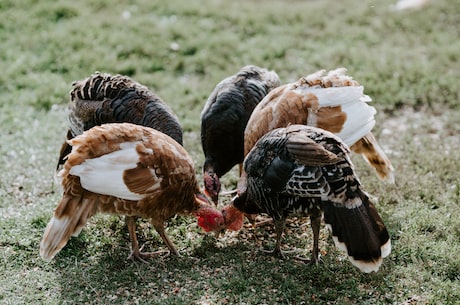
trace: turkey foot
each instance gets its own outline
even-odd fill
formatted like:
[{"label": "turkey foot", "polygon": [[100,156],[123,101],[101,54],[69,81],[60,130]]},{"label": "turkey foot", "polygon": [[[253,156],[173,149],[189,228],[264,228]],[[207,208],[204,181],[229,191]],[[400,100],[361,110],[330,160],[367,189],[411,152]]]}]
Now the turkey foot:
[{"label": "turkey foot", "polygon": [[153,252],[142,252],[144,245],[142,245],[142,246],[139,250],[139,247],[135,247],[132,251],[130,255],[128,257],[129,260],[137,261],[148,264],[147,259],[148,259],[154,256],[160,255],[167,252],[167,256],[171,254],[169,250],[160,250]]},{"label": "turkey foot", "polygon": [[156,228],[163,240],[167,245],[169,250],[161,250],[153,252],[142,252],[144,245],[139,249],[139,244],[137,238],[135,225],[136,217],[132,216],[127,216],[125,217],[130,237],[132,245],[132,251],[128,258],[129,259],[136,260],[145,263],[147,263],[146,259],[164,253],[168,253],[168,255],[172,253],[178,256],[178,253],[174,246],[170,241],[165,234],[164,229],[162,226],[157,225]]},{"label": "turkey foot", "polygon": [[260,249],[260,251],[269,255],[271,255],[280,259],[286,259],[285,253],[289,253],[294,252],[293,250],[289,251],[283,251],[278,248],[274,247],[276,248],[273,250]]},{"label": "turkey foot", "polygon": [[[249,222],[253,228],[259,227],[274,223],[272,218],[266,217],[261,216],[256,214],[249,214],[245,213],[244,215]],[[259,221],[256,220],[259,219]]]},{"label": "turkey foot", "polygon": [[318,265],[321,261],[321,258],[319,257],[314,257],[314,255],[312,255],[311,258],[309,258],[298,256],[295,257],[295,260],[303,263],[310,266],[314,265]]},{"label": "turkey foot", "polygon": [[254,222],[253,227],[259,227],[271,224],[273,224],[273,220],[271,219],[263,219],[258,222]]},{"label": "turkey foot", "polygon": [[269,253],[272,255],[281,259],[285,259],[285,255],[283,254],[286,252],[281,251],[281,238],[284,230],[285,224],[285,220],[283,219],[273,219],[275,226],[276,238],[276,242],[274,250],[271,251],[267,250],[261,249],[262,252]]},{"label": "turkey foot", "polygon": [[312,229],[313,235],[313,248],[312,250],[311,259],[304,258],[299,256],[296,257],[296,260],[303,262],[308,265],[316,265],[320,262],[319,241],[319,234],[321,222],[321,215],[317,213],[316,214],[312,214],[310,217],[310,224]]}]

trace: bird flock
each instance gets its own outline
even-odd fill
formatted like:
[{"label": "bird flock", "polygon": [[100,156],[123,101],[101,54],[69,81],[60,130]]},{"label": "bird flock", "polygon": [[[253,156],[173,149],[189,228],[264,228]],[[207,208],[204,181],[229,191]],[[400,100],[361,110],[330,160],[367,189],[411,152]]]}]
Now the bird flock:
[{"label": "bird flock", "polygon": [[[369,105],[371,98],[364,94],[364,87],[348,75],[344,67],[329,71],[321,70],[301,78],[296,82],[282,85],[276,72],[249,64],[235,74],[219,82],[204,105],[201,115],[201,140],[204,156],[202,189],[191,157],[183,146],[182,127],[172,109],[152,91],[128,77],[97,72],[72,84],[68,109],[69,128],[58,158],[56,176],[62,186],[62,195],[46,228],[40,246],[40,256],[48,261],[54,258],[73,236],[77,236],[91,217],[98,212],[125,216],[131,243],[131,252],[128,258],[144,262],[163,251],[143,252],[136,235],[137,218],[148,219],[160,236],[171,254],[178,255],[177,248],[165,233],[165,222],[176,215],[196,216],[198,226],[207,232],[239,231],[247,217],[254,225],[256,214],[266,214],[273,220],[277,240],[272,254],[284,258],[281,246],[286,220],[292,215],[309,216],[313,235],[312,259],[301,259],[309,263],[320,263],[319,232],[322,221],[328,227],[335,245],[347,255],[351,263],[364,272],[377,272],[386,256],[391,253],[391,240],[383,221],[370,197],[361,185],[350,158],[350,152],[361,154],[382,180],[394,182],[394,168],[372,133],[375,122],[375,108]],[[218,200],[221,189],[220,178],[239,164],[239,181],[235,188],[236,196],[230,201]]]}]

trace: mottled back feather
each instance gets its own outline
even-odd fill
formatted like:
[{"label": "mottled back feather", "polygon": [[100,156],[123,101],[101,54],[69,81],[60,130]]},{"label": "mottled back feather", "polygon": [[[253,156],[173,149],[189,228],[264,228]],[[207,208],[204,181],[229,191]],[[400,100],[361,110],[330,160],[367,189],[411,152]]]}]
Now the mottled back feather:
[{"label": "mottled back feather", "polygon": [[[168,105],[167,105],[155,94],[146,87],[123,75],[113,75],[98,72],[85,79],[72,83],[73,88],[70,94],[69,112],[68,116],[70,128],[66,139],[70,139],[95,126],[110,123],[121,123],[126,122],[153,128],[162,132],[168,135],[182,145],[183,140],[182,135],[182,128],[177,117]],[[60,156],[58,163],[58,168],[63,164],[65,156],[69,153],[70,149],[67,143],[63,143]]]},{"label": "mottled back feather", "polygon": [[391,247],[388,233],[381,218],[367,196],[354,172],[352,163],[348,156],[349,148],[341,139],[329,132],[317,128],[304,125],[292,125],[288,127],[276,129],[263,136],[247,156],[244,162],[245,173],[240,179],[240,184],[244,185],[237,198],[233,201],[233,205],[244,213],[267,213],[276,220],[283,220],[291,214],[317,215],[323,212],[326,225],[330,227],[333,238],[338,247],[346,251],[351,261],[364,272],[377,271],[382,262],[382,258],[388,255]]}]

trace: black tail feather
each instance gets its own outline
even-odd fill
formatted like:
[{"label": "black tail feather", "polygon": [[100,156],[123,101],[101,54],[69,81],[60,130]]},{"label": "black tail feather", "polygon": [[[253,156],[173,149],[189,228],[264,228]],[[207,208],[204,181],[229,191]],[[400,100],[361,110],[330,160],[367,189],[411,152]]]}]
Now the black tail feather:
[{"label": "black tail feather", "polygon": [[345,251],[352,263],[364,272],[378,271],[384,257],[388,256],[391,250],[391,244],[388,232],[374,205],[370,201],[367,195],[358,189],[358,196],[354,205],[340,206],[331,202],[324,202],[324,219],[331,231],[337,247]]}]

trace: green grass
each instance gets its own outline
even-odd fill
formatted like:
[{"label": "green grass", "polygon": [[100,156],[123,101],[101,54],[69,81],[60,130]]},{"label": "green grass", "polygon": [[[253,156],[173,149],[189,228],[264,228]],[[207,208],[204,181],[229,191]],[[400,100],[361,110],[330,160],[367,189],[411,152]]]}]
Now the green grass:
[{"label": "green grass", "polygon": [[[446,0],[436,0],[421,11],[395,13],[387,10],[392,1],[314,1],[221,1],[217,0],[195,1],[52,1],[2,0],[0,4],[0,170],[0,304],[309,304],[442,304],[459,304],[460,294],[460,153],[460,75],[459,2]],[[284,84],[319,69],[345,66],[351,75],[364,85],[379,112],[375,133],[396,168],[396,185],[381,183],[360,158],[353,156],[357,171],[367,191],[373,195],[392,237],[393,250],[378,274],[361,274],[334,247],[325,228],[321,232],[322,265],[309,267],[294,261],[294,255],[308,256],[311,246],[311,232],[305,219],[292,219],[283,240],[285,249],[294,250],[286,260],[273,259],[257,249],[274,247],[274,232],[271,226],[215,237],[201,232],[192,218],[177,217],[168,222],[168,233],[179,249],[181,257],[158,257],[146,265],[126,261],[129,251],[129,238],[123,220],[117,216],[99,215],[93,218],[79,237],[73,238],[52,263],[43,262],[38,256],[38,246],[44,229],[60,196],[60,188],[53,183],[54,167],[66,127],[65,107],[72,81],[84,78],[95,71],[126,74],[155,90],[177,113],[185,129],[185,146],[195,161],[200,178],[203,156],[199,141],[200,112],[208,95],[220,80],[234,73],[245,64],[254,64],[277,70]],[[143,221],[139,227],[141,241],[150,250],[165,248],[155,231]],[[223,179],[225,189],[232,189],[237,179],[235,169]]]}]

